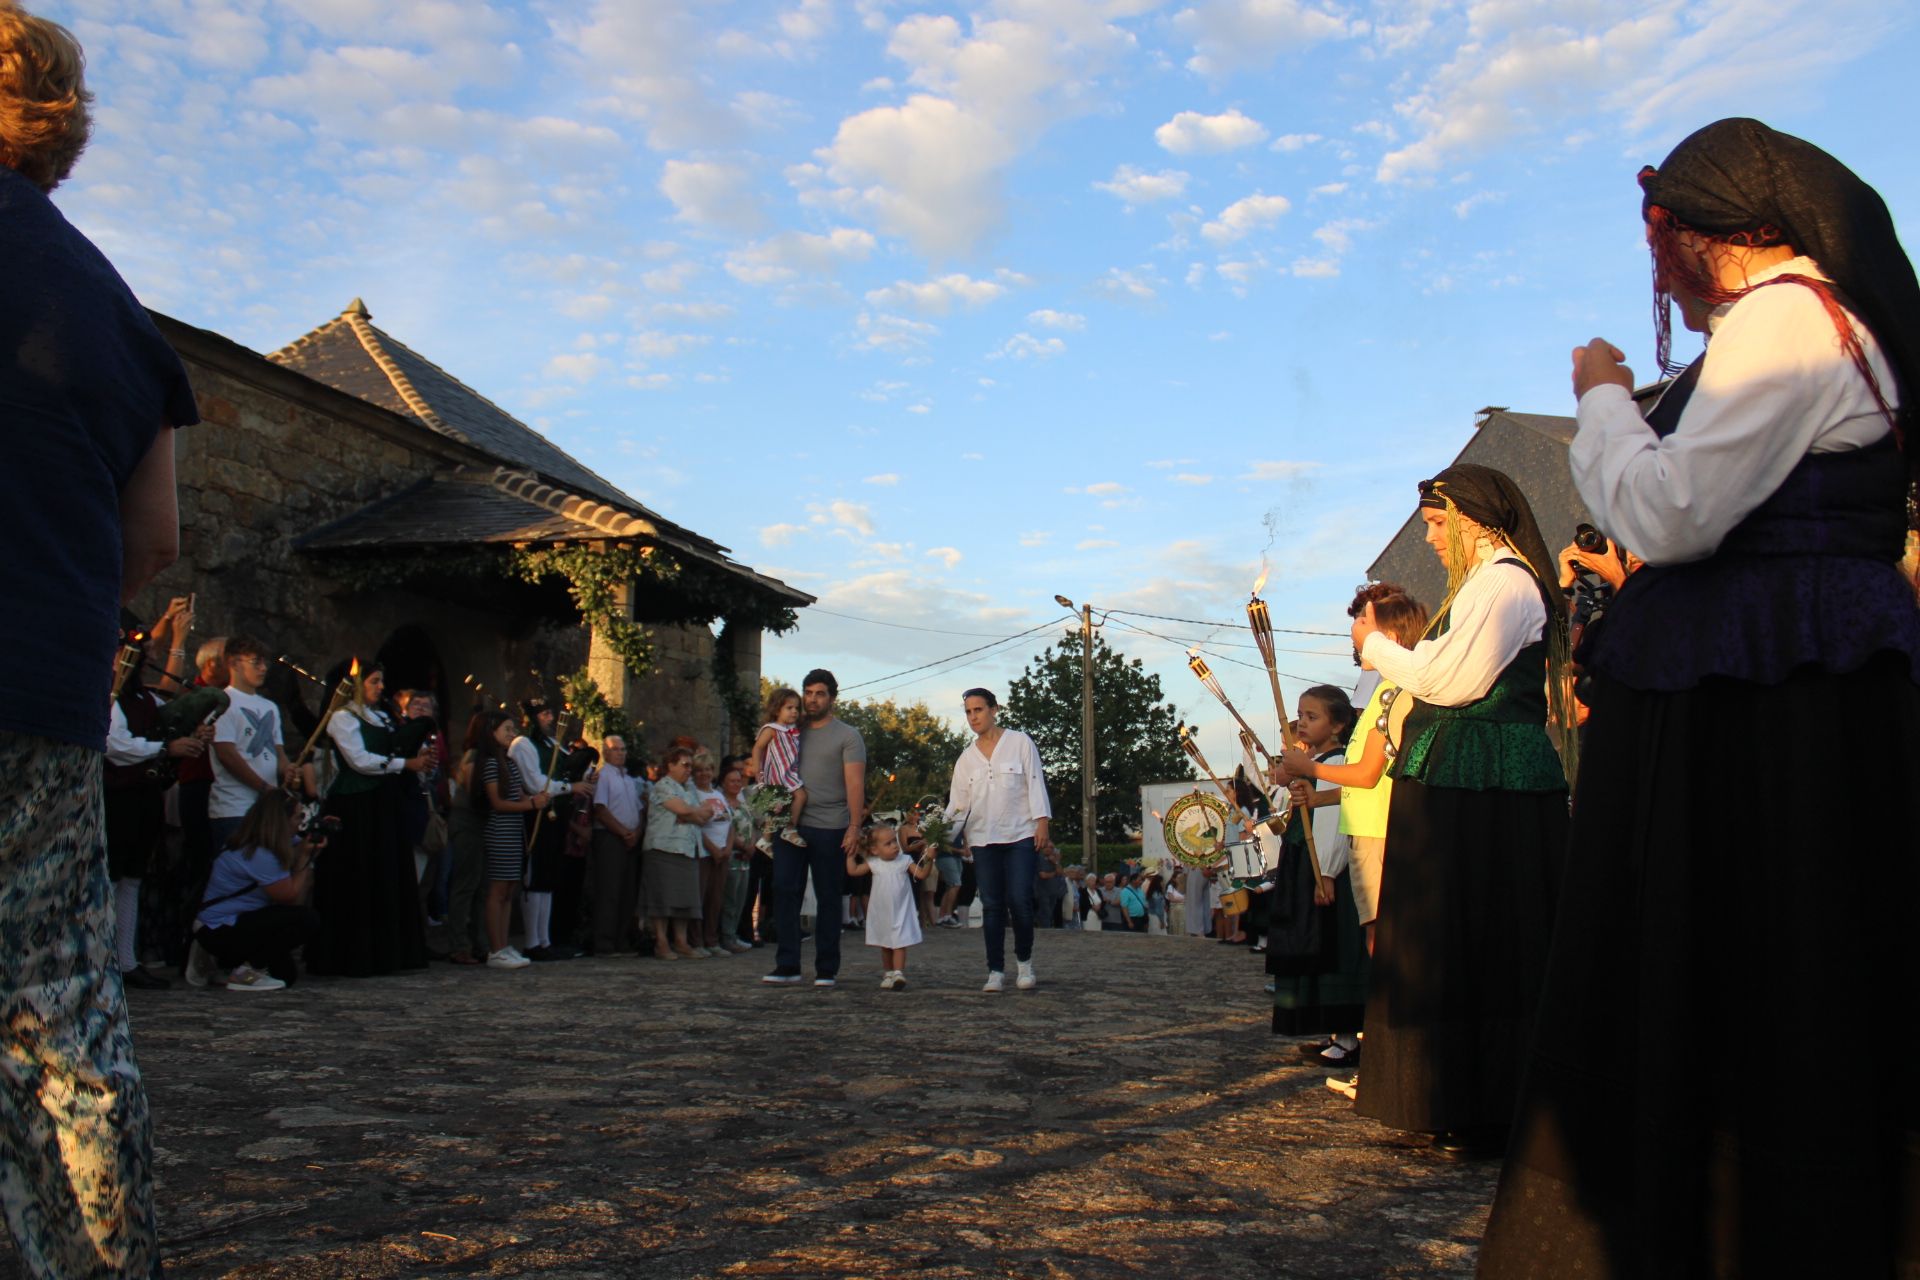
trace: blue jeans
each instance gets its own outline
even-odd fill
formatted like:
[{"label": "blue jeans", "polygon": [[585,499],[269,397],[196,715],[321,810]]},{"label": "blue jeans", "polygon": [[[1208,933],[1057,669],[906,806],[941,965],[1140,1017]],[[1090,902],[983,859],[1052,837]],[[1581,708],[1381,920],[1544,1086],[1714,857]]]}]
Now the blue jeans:
[{"label": "blue jeans", "polygon": [[810,872],[817,903],[814,934],[816,978],[834,978],[840,965],[842,901],[844,894],[846,856],[841,845],[845,830],[802,827],[797,830],[805,842],[804,850],[778,839],[774,840],[773,891],[775,927],[778,935],[776,969],[800,971],[800,912],[807,879]]},{"label": "blue jeans", "polygon": [[972,847],[979,897],[982,904],[988,970],[1004,973],[1004,936],[1009,908],[1012,913],[1016,960],[1029,961],[1032,957],[1034,934],[1034,889],[1036,882],[1038,857],[1034,839],[1028,838],[1013,843]]}]

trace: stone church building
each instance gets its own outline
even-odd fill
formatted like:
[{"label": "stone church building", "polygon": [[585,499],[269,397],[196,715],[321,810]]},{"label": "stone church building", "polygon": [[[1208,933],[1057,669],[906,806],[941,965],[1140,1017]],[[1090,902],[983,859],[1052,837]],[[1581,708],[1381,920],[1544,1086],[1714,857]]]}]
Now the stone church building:
[{"label": "stone church building", "polygon": [[[731,559],[726,548],[653,512],[444,370],[375,325],[358,299],[341,315],[266,357],[219,335],[155,313],[154,319],[187,366],[204,420],[177,440],[182,556],[133,607],[143,617],[157,616],[169,596],[197,593],[196,637],[251,633],[316,676],[352,654],[383,661],[390,687],[431,689],[457,732],[476,701],[470,685],[483,685],[488,704],[558,694],[558,678],[586,666],[603,693],[639,725],[639,746],[651,755],[681,733],[721,750],[743,750],[742,697],[758,694],[762,625],[784,626],[814,598]],[[614,584],[617,608],[652,631],[652,668],[636,679],[604,637],[585,624],[563,577],[533,581],[504,569],[507,554],[546,548],[634,551],[678,566],[671,588],[632,578]],[[317,709],[325,694],[282,667],[269,691]]]}]

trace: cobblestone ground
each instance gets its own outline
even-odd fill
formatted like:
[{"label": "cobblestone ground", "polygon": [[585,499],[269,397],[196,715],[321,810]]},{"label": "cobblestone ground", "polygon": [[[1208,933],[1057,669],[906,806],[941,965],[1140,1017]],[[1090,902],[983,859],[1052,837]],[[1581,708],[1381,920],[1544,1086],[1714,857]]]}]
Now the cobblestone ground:
[{"label": "cobblestone ground", "polygon": [[[1354,1277],[1469,1274],[1497,1168],[1451,1163],[1353,1113],[1285,1039],[1270,1036],[1258,962],[1242,949],[1182,938],[1042,931],[1038,991],[983,996],[980,934],[940,930],[912,952],[909,990],[879,991],[877,958],[849,932],[841,987],[831,991],[761,986],[771,953],[672,964],[636,959],[580,960],[509,972],[436,966],[426,973],[365,982],[310,980],[290,992],[250,996],[216,991],[132,992],[136,1042],[156,1117],[163,1242],[170,1276],[350,1277],[448,1276],[607,1277]],[[18,1271],[0,1244],[0,1276]]]}]

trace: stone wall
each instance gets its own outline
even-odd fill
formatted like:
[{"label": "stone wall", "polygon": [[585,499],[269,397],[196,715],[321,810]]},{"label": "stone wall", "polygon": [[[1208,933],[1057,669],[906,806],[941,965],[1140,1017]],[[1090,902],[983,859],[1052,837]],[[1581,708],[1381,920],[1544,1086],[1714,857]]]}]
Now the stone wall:
[{"label": "stone wall", "polygon": [[[157,617],[173,594],[197,594],[197,627],[189,648],[211,636],[246,631],[321,677],[335,660],[354,654],[370,656],[399,635],[410,658],[394,663],[389,675],[401,683],[427,682],[405,673],[437,669],[439,689],[458,720],[473,704],[463,679],[471,674],[495,700],[514,703],[536,692],[555,695],[558,677],[586,664],[590,641],[583,626],[559,625],[404,590],[364,590],[327,573],[325,562],[294,551],[295,539],[446,468],[462,464],[492,466],[496,460],[400,416],[287,370],[215,334],[155,317],[187,365],[204,421],[177,436],[182,555],[132,606],[145,620]],[[733,749],[710,671],[715,637],[705,626],[659,627],[657,673],[632,687],[630,713],[643,722],[642,743],[652,752],[682,732],[722,749]],[[746,687],[758,684],[757,643],[753,649]],[[306,685],[299,694],[310,707],[319,704],[318,690]],[[296,685],[282,675],[269,690],[279,695]]]}]

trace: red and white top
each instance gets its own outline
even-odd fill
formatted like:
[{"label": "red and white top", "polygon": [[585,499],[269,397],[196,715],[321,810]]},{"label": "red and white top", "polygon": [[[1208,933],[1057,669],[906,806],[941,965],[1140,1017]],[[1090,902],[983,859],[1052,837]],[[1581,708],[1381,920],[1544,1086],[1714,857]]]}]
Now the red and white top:
[{"label": "red and white top", "polygon": [[798,766],[801,734],[799,725],[767,724],[762,730],[772,730],[772,736],[767,745],[759,779],[762,784],[776,785],[797,791],[802,785]]}]

